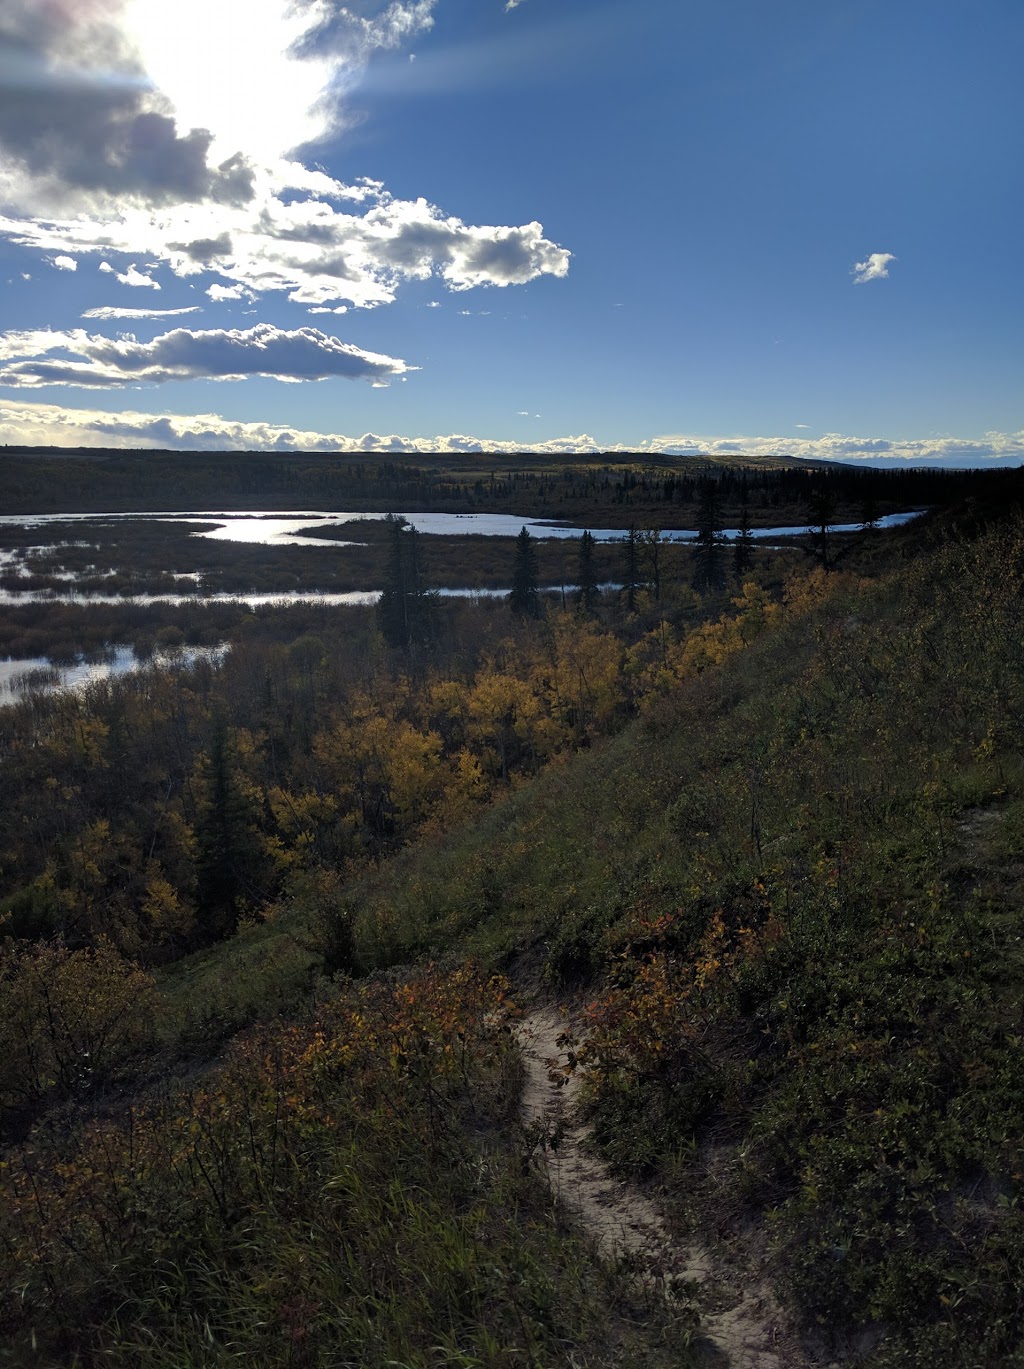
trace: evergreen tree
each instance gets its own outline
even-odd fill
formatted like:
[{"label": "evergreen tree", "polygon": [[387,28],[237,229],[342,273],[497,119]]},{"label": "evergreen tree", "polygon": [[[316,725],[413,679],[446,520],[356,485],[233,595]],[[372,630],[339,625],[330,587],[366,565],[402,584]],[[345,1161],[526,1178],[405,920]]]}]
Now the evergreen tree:
[{"label": "evergreen tree", "polygon": [[808,517],[814,547],[820,562],[825,570],[830,569],[830,525],[834,522],[837,504],[836,497],[832,488],[822,480],[812,487],[807,497]]},{"label": "evergreen tree", "polygon": [[861,526],[863,530],[871,530],[877,528],[879,520],[878,504],[873,494],[869,492],[864,498],[861,505]]},{"label": "evergreen tree", "polygon": [[737,579],[742,582],[744,576],[749,573],[753,559],[753,538],[751,530],[749,510],[744,496],[740,511],[739,525],[734,543],[734,568]]},{"label": "evergreen tree", "polygon": [[539,597],[537,581],[537,559],[533,541],[525,525],[516,539],[511,592],[509,596],[509,605],[513,613],[519,616],[537,616],[539,609]]},{"label": "evergreen tree", "polygon": [[594,539],[590,531],[584,530],[580,539],[578,553],[577,584],[575,603],[578,612],[585,615],[591,615],[595,612],[599,597],[599,593],[594,564]]},{"label": "evergreen tree", "polygon": [[436,596],[427,591],[424,584],[420,566],[420,540],[417,530],[410,526],[404,536],[404,546],[406,554],[406,616],[409,643],[426,641],[431,634]]},{"label": "evergreen tree", "polygon": [[251,820],[254,816],[250,804],[238,783],[225,718],[215,718],[207,769],[207,791],[197,818],[197,868],[199,905],[210,939],[232,935],[236,931],[240,906],[246,894],[252,894],[254,878],[258,884],[261,862]]},{"label": "evergreen tree", "polygon": [[405,597],[406,586],[404,549],[402,543],[402,535],[406,520],[389,515],[386,521],[390,535],[389,553],[384,573],[382,590],[377,606],[377,617],[380,628],[385,638],[392,646],[406,645],[408,639]]},{"label": "evergreen tree", "polygon": [[631,614],[636,612],[636,598],[640,582],[639,560],[641,543],[635,525],[631,524],[625,540],[625,565],[623,581],[623,589],[626,611]]},{"label": "evergreen tree", "polygon": [[698,591],[713,590],[721,585],[723,577],[719,506],[717,488],[714,481],[709,479],[701,483],[693,584]]},{"label": "evergreen tree", "polygon": [[393,646],[407,648],[428,633],[430,619],[430,597],[424,590],[418,562],[418,540],[416,532],[403,518],[389,515],[386,521],[389,525],[391,538],[381,594],[377,607],[378,622],[385,639]]},{"label": "evergreen tree", "polygon": [[655,601],[660,601],[661,589],[660,558],[662,543],[660,530],[656,528],[645,531],[642,535],[642,540],[645,551],[649,574],[648,581]]}]

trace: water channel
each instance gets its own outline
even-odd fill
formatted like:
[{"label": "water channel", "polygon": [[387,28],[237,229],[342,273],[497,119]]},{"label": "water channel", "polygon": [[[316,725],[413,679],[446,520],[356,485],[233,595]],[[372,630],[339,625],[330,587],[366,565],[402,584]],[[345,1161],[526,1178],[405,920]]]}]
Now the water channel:
[{"label": "water channel", "polygon": [[[349,532],[352,522],[379,521],[392,516],[386,513],[288,512],[198,512],[187,513],[51,514],[0,516],[0,540],[4,526],[46,529],[55,524],[100,525],[126,520],[215,525],[191,533],[196,538],[266,546],[342,547],[358,545]],[[68,589],[0,589],[0,604],[52,603],[181,604],[198,599],[205,603],[238,602],[254,607],[314,601],[333,606],[364,606],[375,602],[380,590],[368,589],[340,592],[301,590],[294,591],[228,592],[202,588],[200,583],[189,593],[76,592],[73,575],[47,572],[53,578],[68,579]],[[579,538],[585,529],[501,514],[412,513],[399,515],[422,535],[462,535],[516,537],[524,526],[536,539],[570,540]],[[23,556],[60,547],[48,539],[45,545],[0,549],[0,569],[17,572]],[[762,543],[808,534],[806,525],[751,529],[751,536]],[[458,597],[488,597],[505,594],[507,590],[468,588],[444,588],[438,593]],[[667,529],[660,534],[664,541],[683,543],[697,539],[695,530]],[[626,538],[627,529],[590,529],[596,541],[610,542]],[[915,511],[889,515],[878,520],[878,528],[895,527],[919,515]],[[310,536],[308,532],[346,524],[346,537]],[[859,531],[861,524],[833,525],[831,533]],[[719,534],[723,541],[734,540],[739,534],[737,529],[725,529]],[[191,578],[196,572],[177,572],[177,578]],[[89,545],[87,538],[63,545]]]},{"label": "water channel", "polygon": [[[330,544],[357,545],[349,534],[346,539],[303,536],[303,532],[329,525],[382,520],[395,515],[402,518],[419,533],[426,535],[464,535],[516,537],[524,526],[533,538],[562,540],[579,538],[585,528],[502,514],[411,513],[298,511],[234,512],[224,510],[164,513],[0,515],[0,525],[44,528],[49,524],[151,520],[172,523],[215,522],[217,527],[192,534],[198,537],[273,546]],[[810,529],[805,525],[753,528],[750,533],[757,541],[806,535]],[[696,541],[696,529],[663,529],[662,540],[677,542]],[[918,511],[891,514],[877,520],[878,528],[895,527],[917,516]],[[606,542],[625,539],[628,529],[589,529],[595,540]],[[830,526],[833,533],[857,532],[863,524],[853,523]],[[718,536],[729,542],[739,536],[739,529],[723,529]]]},{"label": "water channel", "polygon": [[[224,512],[0,515],[0,536],[4,526],[41,529],[41,545],[0,550],[0,566],[13,568],[26,553],[55,547],[45,536],[49,525],[79,524],[87,534],[89,524],[107,525],[123,520],[215,524],[191,534],[195,537],[277,547],[288,545],[312,547],[359,545],[351,535],[353,522],[385,520],[389,514],[306,511]],[[102,660],[54,664],[48,658],[0,660],[0,705],[12,702],[32,689],[81,688],[95,680],[122,675],[147,666],[187,668],[200,658],[218,659],[224,648],[191,648],[139,658],[130,647],[119,647],[106,654]],[[235,602],[254,607],[310,602],[342,607],[371,605],[379,596],[379,589],[340,592],[291,591],[242,593],[204,591],[200,584],[189,594],[78,593],[71,575],[67,589],[24,590],[0,589],[0,604],[59,603],[136,605]],[[578,538],[585,529],[503,514],[412,513],[400,515],[421,535],[463,535],[516,537],[524,526],[532,537],[563,540]],[[752,529],[752,537],[762,542],[808,534],[806,525]],[[443,589],[445,596],[481,598],[504,596],[506,589]],[[697,539],[695,530],[667,529],[660,534],[665,541],[685,542]],[[917,516],[917,511],[889,515],[878,520],[879,528],[895,527]],[[620,529],[590,529],[595,540],[606,542],[624,539],[628,532]],[[308,536],[308,531],[346,523],[346,537]],[[843,524],[830,528],[835,533],[858,531],[860,524]],[[726,541],[737,538],[738,529],[724,529],[720,535]]]}]

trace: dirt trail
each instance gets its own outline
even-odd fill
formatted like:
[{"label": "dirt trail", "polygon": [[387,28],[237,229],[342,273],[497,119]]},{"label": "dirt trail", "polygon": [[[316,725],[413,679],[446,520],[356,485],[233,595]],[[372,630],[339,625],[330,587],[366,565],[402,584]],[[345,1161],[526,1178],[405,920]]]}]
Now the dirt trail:
[{"label": "dirt trail", "polygon": [[777,1310],[764,1287],[741,1292],[724,1280],[709,1251],[696,1242],[680,1242],[671,1236],[654,1204],[634,1186],[616,1178],[587,1147],[588,1129],[576,1119],[574,1104],[581,1080],[579,1074],[562,1075],[568,1052],[558,1041],[570,1024],[555,1006],[540,1006],[524,1018],[519,1033],[526,1070],[521,1106],[525,1124],[542,1126],[547,1134],[559,1136],[557,1147],[543,1149],[542,1160],[555,1197],[608,1254],[641,1257],[670,1278],[691,1281],[700,1287],[699,1301],[721,1309],[701,1316],[705,1363],[731,1369],[796,1369],[807,1362],[794,1344],[781,1345]]}]

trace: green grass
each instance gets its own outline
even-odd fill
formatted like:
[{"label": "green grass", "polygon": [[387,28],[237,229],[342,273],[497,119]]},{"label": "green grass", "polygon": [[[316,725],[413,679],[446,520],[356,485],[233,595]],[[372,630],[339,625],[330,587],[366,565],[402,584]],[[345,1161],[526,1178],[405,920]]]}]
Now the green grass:
[{"label": "green grass", "polygon": [[1016,525],[947,545],[875,583],[841,593],[701,678],[615,740],[522,790],[441,851],[408,852],[354,895],[356,949],[366,969],[458,947],[594,995],[592,1118],[609,1157],[630,1175],[655,1175],[669,1187],[680,1222],[736,1234],[751,1220],[767,1234],[773,1271],[802,1320],[841,1347],[870,1332],[872,1365],[1003,1365],[1021,1360],[1024,1314],[1017,1292],[1024,1274],[1019,1123],[1024,1107],[1019,1061],[1024,965],[1018,911],[1024,876],[1024,650],[1020,636],[1022,533]]},{"label": "green grass", "polygon": [[[656,705],[616,737],[547,770],[441,842],[409,849],[326,900],[299,896],[273,920],[160,973],[164,1046],[187,1051],[329,995],[390,994],[426,960],[466,961],[590,999],[588,1110],[606,1157],[626,1175],[659,1182],[675,1222],[739,1247],[754,1233],[770,1274],[797,1318],[835,1354],[858,1345],[872,1369],[1024,1365],[1024,1165],[1020,1164],[1024,974],[1024,642],[1021,635],[1024,528],[1011,519],[967,536],[895,541],[907,554],[869,581],[848,580]],[[436,1134],[433,1075],[417,1076],[408,1124],[355,1110],[340,1075],[331,1098],[352,1124],[344,1137],[317,1134],[271,1202],[214,1228],[192,1207],[174,1230],[197,1233],[193,1251],[158,1265],[139,1257],[131,1324],[84,1284],[94,1335],[115,1364],[272,1364],[563,1364],[571,1346],[580,1364],[685,1363],[689,1322],[637,1297],[560,1227],[523,1173],[525,1156],[512,1124],[516,1078],[506,1042],[482,1046],[471,1087],[450,1087],[451,1117]],[[323,970],[338,948],[363,988],[329,988]],[[299,1284],[310,1287],[316,1314],[280,1293]],[[308,1320],[313,1338],[295,1350],[291,1317]],[[309,1154],[319,1168],[315,1195],[302,1188]],[[351,1257],[342,1236],[366,1231]],[[383,1055],[365,1077],[389,1077]],[[160,1326],[160,1344],[145,1340],[143,1325]],[[334,1193],[352,1218],[337,1222]]]}]

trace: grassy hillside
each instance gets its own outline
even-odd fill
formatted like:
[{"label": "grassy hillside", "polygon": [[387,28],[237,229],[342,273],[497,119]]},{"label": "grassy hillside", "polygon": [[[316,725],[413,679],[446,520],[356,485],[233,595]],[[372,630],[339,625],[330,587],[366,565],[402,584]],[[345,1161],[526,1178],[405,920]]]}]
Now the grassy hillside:
[{"label": "grassy hillside", "polygon": [[[554,758],[472,822],[429,838],[349,881],[297,887],[272,918],[159,973],[148,1058],[192,1073],[169,1090],[138,1069],[130,1092],[66,1106],[4,1159],[0,1252],[9,1294],[0,1307],[10,1363],[542,1365],[687,1363],[693,1321],[684,1303],[665,1307],[568,1238],[526,1169],[533,1138],[514,1127],[517,1068],[507,1032],[517,994],[541,987],[586,1006],[576,1053],[588,1069],[587,1104],[602,1150],[622,1173],[661,1192],[676,1230],[742,1248],[765,1268],[812,1343],[870,1366],[1024,1365],[1024,1168],[1020,1160],[1024,839],[1024,524],[1010,514],[987,522],[950,519],[893,538],[858,569],[789,580],[784,596],[744,592],[714,624],[646,634],[622,652],[620,671],[659,685],[629,692],[641,715],[616,735]],[[188,1052],[263,1017],[208,1069]]]},{"label": "grassy hillside", "polygon": [[354,901],[356,940],[365,969],[457,946],[590,998],[589,1030],[580,1052],[593,1072],[589,1105],[607,1154],[626,1172],[665,1184],[679,1227],[717,1231],[725,1241],[755,1223],[769,1264],[809,1330],[819,1329],[835,1346],[873,1347],[871,1365],[1001,1365],[1023,1361],[1021,1175],[1021,839],[1024,832],[1024,650],[1020,632],[1024,529],[1014,522],[965,541],[956,534],[875,580],[812,577],[778,626],[678,690],[606,747],[524,789],[445,851],[406,854]]}]

